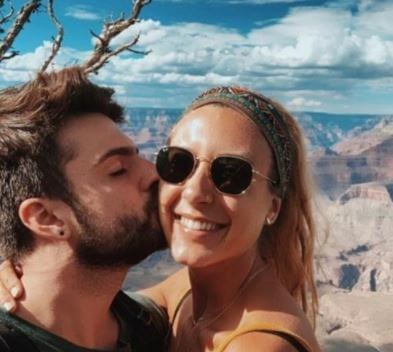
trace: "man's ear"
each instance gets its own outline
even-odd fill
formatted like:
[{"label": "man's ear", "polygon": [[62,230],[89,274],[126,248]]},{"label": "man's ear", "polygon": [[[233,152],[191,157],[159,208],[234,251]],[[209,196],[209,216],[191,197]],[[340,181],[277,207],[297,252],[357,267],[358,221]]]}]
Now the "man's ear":
[{"label": "man's ear", "polygon": [[55,239],[68,239],[70,235],[69,227],[67,225],[67,220],[65,217],[66,212],[65,209],[66,206],[64,202],[58,200],[54,200],[43,198],[29,198],[22,202],[19,207],[19,216],[23,224],[33,232],[37,236]]}]

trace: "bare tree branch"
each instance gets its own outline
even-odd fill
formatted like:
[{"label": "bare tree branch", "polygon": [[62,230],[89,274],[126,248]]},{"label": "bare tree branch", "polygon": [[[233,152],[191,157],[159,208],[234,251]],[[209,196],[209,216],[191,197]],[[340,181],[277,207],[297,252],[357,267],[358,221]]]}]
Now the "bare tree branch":
[{"label": "bare tree branch", "polygon": [[[14,14],[14,9],[11,5],[9,13],[7,15],[3,16],[2,17],[0,20],[0,25],[1,25],[7,22]],[[0,3],[0,7],[2,7],[4,3],[2,3],[4,2]]]},{"label": "bare tree branch", "polygon": [[15,51],[9,55],[6,55],[7,51],[12,47],[14,41],[24,26],[29,20],[31,14],[37,10],[41,4],[41,0],[31,0],[30,2],[23,6],[18,13],[13,24],[7,33],[4,39],[0,44],[0,62],[11,57],[8,56],[15,54]]},{"label": "bare tree branch", "polygon": [[41,69],[41,72],[44,72],[53,60],[57,54],[61,46],[64,35],[64,29],[62,25],[58,20],[55,15],[53,8],[53,0],[48,0],[48,14],[50,18],[55,26],[57,30],[57,36],[53,38],[52,48],[50,56],[47,59],[44,63]]},{"label": "bare tree branch", "polygon": [[137,51],[131,48],[138,43],[139,38],[139,34],[130,42],[115,49],[110,49],[110,44],[111,40],[137,22],[141,11],[143,7],[149,4],[152,0],[135,0],[133,6],[131,14],[128,18],[124,18],[124,14],[118,19],[114,21],[109,21],[104,23],[103,30],[99,36],[92,31],[92,35],[98,39],[93,52],[89,58],[82,65],[86,73],[97,73],[99,69],[105,65],[111,58],[126,50],[141,54],[147,54],[148,52]]},{"label": "bare tree branch", "polygon": [[[132,9],[127,17],[123,12],[117,20],[111,19],[104,22],[101,33],[99,35],[91,31],[91,35],[97,39],[92,53],[82,65],[86,73],[96,73],[112,58],[126,51],[136,54],[145,55],[151,51],[146,51],[138,50],[134,48],[138,43],[140,38],[139,34],[135,36],[127,43],[115,47],[111,47],[112,40],[139,21],[139,17],[143,7],[151,3],[152,0],[130,0]],[[10,59],[19,54],[16,50],[12,50],[13,43],[24,27],[29,21],[33,13],[39,11],[42,5],[42,0],[27,0],[15,16],[11,0],[0,0],[0,9],[6,3],[10,2],[10,12],[3,16],[3,11],[0,12],[0,32],[6,32],[1,26],[5,23],[10,24],[5,36],[4,40],[0,40],[0,62]],[[53,7],[54,0],[48,0],[47,12],[57,31],[56,37],[52,37],[52,48],[49,56],[44,62],[40,71],[45,72],[58,53],[61,47],[64,36],[64,28],[56,16]]]},{"label": "bare tree branch", "polygon": [[102,44],[103,46],[104,44],[103,39],[101,37],[91,30],[90,31],[91,35],[99,40]]},{"label": "bare tree branch", "polygon": [[143,55],[147,55],[151,53],[153,51],[151,50],[142,51],[130,48],[127,48],[126,50],[133,53]]},{"label": "bare tree branch", "polygon": [[2,57],[3,62],[4,61],[12,58],[18,55],[19,53],[18,51],[12,50],[13,51],[9,52]]}]

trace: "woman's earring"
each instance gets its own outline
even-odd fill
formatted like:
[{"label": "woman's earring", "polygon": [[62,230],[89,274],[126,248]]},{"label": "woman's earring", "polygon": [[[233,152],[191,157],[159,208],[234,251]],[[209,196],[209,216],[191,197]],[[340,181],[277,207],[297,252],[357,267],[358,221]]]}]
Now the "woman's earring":
[{"label": "woman's earring", "polygon": [[274,221],[272,218],[266,217],[266,224],[270,226],[271,225],[275,222]]}]

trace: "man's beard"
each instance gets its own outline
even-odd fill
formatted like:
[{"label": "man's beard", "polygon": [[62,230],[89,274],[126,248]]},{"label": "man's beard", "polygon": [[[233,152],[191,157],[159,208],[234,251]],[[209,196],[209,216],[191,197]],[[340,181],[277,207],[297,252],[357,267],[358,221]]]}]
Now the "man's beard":
[{"label": "man's beard", "polygon": [[98,215],[94,214],[85,206],[80,204],[80,202],[74,202],[73,207],[81,228],[80,238],[75,250],[76,257],[80,264],[88,267],[101,268],[123,268],[132,266],[140,262],[155,251],[166,248],[167,244],[158,220],[157,211],[157,189],[155,186],[144,208],[144,220],[132,215],[124,215],[108,223],[100,220]]}]

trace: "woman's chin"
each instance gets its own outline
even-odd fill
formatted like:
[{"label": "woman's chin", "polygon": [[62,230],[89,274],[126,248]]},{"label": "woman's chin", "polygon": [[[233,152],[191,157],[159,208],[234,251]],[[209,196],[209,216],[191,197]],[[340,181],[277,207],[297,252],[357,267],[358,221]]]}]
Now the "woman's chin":
[{"label": "woman's chin", "polygon": [[187,266],[193,268],[204,267],[210,265],[214,261],[214,257],[212,252],[205,249],[203,251],[199,248],[190,248],[194,246],[180,246],[172,245],[171,249],[171,253],[174,260],[179,263]]}]

